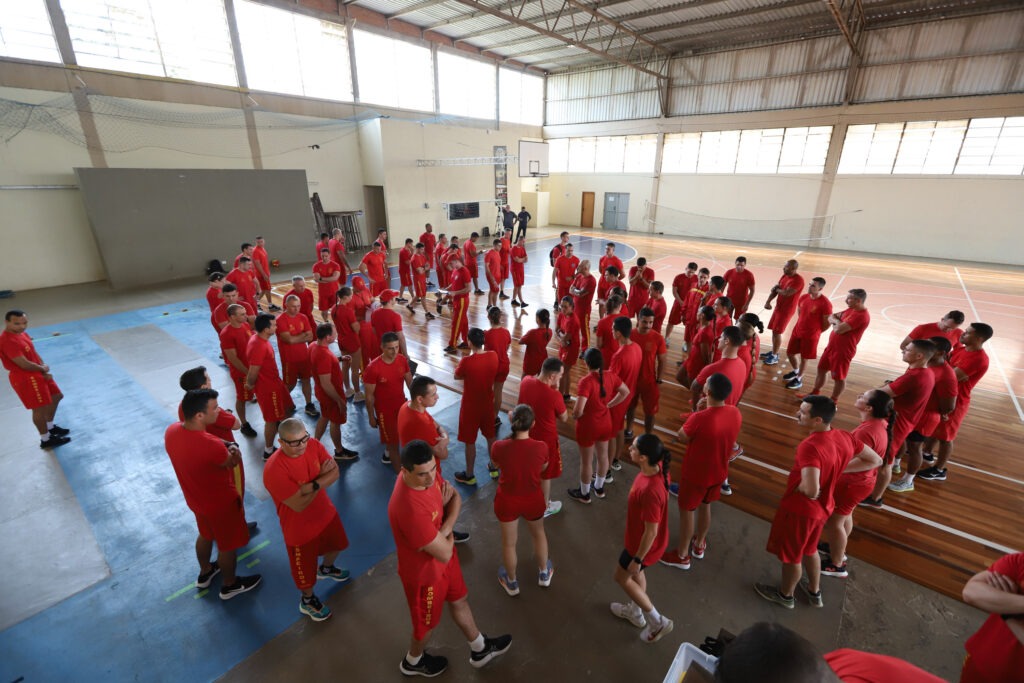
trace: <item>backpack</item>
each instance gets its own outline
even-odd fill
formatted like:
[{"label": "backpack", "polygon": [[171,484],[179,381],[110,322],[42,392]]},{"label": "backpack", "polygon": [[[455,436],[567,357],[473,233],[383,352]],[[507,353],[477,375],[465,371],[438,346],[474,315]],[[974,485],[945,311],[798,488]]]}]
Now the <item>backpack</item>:
[{"label": "backpack", "polygon": [[549,262],[550,266],[554,267],[556,258],[560,255],[560,245],[555,245],[557,246],[553,247],[549,253]]},{"label": "backpack", "polygon": [[206,273],[208,276],[214,273],[219,272],[224,272],[225,265],[218,259],[213,259],[208,262],[206,269]]}]

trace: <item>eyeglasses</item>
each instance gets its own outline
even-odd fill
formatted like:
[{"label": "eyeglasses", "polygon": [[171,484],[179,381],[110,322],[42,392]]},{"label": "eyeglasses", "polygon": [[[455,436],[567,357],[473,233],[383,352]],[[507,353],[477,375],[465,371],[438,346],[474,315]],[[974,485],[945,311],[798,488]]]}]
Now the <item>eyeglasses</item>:
[{"label": "eyeglasses", "polygon": [[302,438],[294,440],[287,440],[282,438],[279,440],[283,443],[293,447],[298,447],[303,445],[307,443],[311,437],[307,432]]}]

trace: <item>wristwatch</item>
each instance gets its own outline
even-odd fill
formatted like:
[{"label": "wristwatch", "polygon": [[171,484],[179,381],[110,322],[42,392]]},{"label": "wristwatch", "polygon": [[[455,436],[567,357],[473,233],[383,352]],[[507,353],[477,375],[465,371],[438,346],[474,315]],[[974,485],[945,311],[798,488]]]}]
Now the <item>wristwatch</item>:
[{"label": "wristwatch", "polygon": [[321,487],[319,483],[315,478],[311,483],[312,483],[312,489],[314,492],[319,491]]},{"label": "wristwatch", "polygon": [[643,565],[642,559],[641,557],[635,556],[631,560],[639,565]]}]

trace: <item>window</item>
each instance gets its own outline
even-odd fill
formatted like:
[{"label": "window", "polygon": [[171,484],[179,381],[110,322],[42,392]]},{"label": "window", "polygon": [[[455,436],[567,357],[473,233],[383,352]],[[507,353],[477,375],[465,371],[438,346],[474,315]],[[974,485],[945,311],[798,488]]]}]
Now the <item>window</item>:
[{"label": "window", "polygon": [[345,26],[244,0],[238,0],[235,4],[239,33],[248,85],[253,89],[326,99],[352,101],[351,73]]},{"label": "window", "polygon": [[56,62],[61,61],[45,6],[44,0],[20,0],[16,2],[0,2],[0,56],[41,61]]},{"label": "window", "polygon": [[496,109],[496,69],[494,64],[439,51],[437,55],[438,63],[439,111],[443,114],[481,119],[495,120]]},{"label": "window", "polygon": [[237,79],[224,8],[222,0],[61,0],[73,47],[79,64],[83,66],[235,86]]},{"label": "window", "polygon": [[967,120],[928,122],[907,122],[892,173],[925,174],[949,174],[953,172],[967,126]]},{"label": "window", "polygon": [[778,173],[823,173],[830,142],[832,129],[829,125],[820,127],[799,127],[786,129],[779,160]]},{"label": "window", "polygon": [[430,112],[434,111],[433,67],[430,49],[406,41],[394,39],[366,31],[356,30],[354,36],[360,102]]},{"label": "window", "polygon": [[1024,169],[1024,117],[992,118],[970,120],[955,169],[955,174],[991,174],[1020,175]]},{"label": "window", "polygon": [[662,169],[662,173],[695,173],[697,169],[697,163],[701,141],[701,133],[684,133],[680,134],[669,134],[665,136]]},{"label": "window", "polygon": [[783,141],[784,129],[748,130],[741,131],[735,169],[735,173],[763,173],[774,174],[777,170]]},{"label": "window", "polygon": [[549,173],[566,173],[568,168],[569,146],[569,139],[567,138],[546,140],[549,146]]},{"label": "window", "polygon": [[657,135],[645,135],[643,136],[626,136],[625,140],[624,155],[622,171],[626,173],[653,173],[655,169],[655,163],[657,147]]},{"label": "window", "polygon": [[622,136],[614,137],[600,137],[595,139],[594,165],[591,171],[598,173],[622,173],[626,139]]},{"label": "window", "polygon": [[500,67],[498,90],[500,119],[506,122],[533,125],[544,125],[544,78]]},{"label": "window", "polygon": [[718,132],[702,132],[701,137],[701,142],[697,166],[697,173],[734,173],[740,138],[740,131],[720,131]]},{"label": "window", "polygon": [[596,138],[574,138],[569,140],[568,169],[568,173],[593,173],[595,165],[596,147]]}]

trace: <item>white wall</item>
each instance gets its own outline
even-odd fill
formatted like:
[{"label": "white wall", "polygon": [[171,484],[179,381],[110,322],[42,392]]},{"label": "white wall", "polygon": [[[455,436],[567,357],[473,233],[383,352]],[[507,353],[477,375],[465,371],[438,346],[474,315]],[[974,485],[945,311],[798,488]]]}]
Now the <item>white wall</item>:
[{"label": "white wall", "polygon": [[654,179],[648,175],[618,174],[556,174],[546,179],[543,186],[550,194],[550,222],[554,225],[578,226],[580,222],[583,192],[595,192],[594,227],[599,229],[603,218],[604,196],[608,192],[629,194],[629,229],[635,231],[647,231],[647,226],[644,221],[645,203],[649,201]]}]

